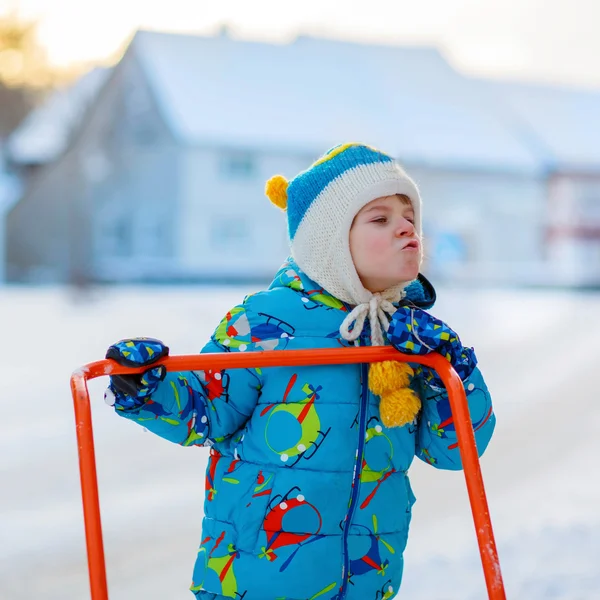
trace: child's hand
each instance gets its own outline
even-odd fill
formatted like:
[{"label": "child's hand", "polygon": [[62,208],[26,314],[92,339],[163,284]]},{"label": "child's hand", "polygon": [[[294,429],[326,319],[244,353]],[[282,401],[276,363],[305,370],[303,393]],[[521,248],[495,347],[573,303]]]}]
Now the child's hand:
[{"label": "child's hand", "polygon": [[[105,395],[106,402],[112,405],[117,401],[124,408],[134,408],[144,403],[156,389],[166,374],[166,368],[161,365],[146,370],[143,374],[133,375],[114,375],[110,377],[110,383]],[[131,367],[149,366],[169,354],[169,348],[159,340],[151,338],[133,338],[120,341],[110,346],[106,354],[106,358],[112,359],[121,365]]]},{"label": "child's hand", "polygon": [[[392,345],[402,352],[410,354],[427,354],[431,352],[438,352],[448,360],[463,380],[471,374],[476,365],[477,361],[472,348],[464,348],[457,334],[445,323],[422,310],[410,307],[400,307],[392,316],[387,333],[388,338]],[[440,380],[436,377],[437,382],[441,384]]]}]

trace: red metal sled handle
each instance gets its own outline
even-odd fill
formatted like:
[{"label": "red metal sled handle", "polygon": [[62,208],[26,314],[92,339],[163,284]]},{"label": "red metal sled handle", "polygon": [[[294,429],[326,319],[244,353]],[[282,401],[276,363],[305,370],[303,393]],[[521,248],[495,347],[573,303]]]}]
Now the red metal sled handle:
[{"label": "red metal sled handle", "polygon": [[[403,354],[390,347],[349,348],[270,351],[245,353],[219,353],[168,357],[158,362],[173,372],[196,370],[286,366],[365,363],[393,360],[422,364],[435,369],[446,386],[456,431],[459,449],[475,526],[489,599],[494,600],[505,600],[505,593],[474,436],[464,389],[461,380],[448,361],[438,354],[432,353],[425,356]],[[123,367],[111,360],[103,360],[86,365],[73,373],[71,379],[76,425],[91,595],[92,600],[108,600],[108,593],[101,523],[90,401],[87,380],[106,375],[144,372],[147,368],[134,369]]]}]

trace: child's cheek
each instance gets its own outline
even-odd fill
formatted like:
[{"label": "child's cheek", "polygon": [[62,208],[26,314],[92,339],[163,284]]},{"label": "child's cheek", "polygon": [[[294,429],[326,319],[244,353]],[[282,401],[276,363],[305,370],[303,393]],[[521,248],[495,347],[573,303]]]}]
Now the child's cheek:
[{"label": "child's cheek", "polygon": [[385,239],[383,235],[375,235],[371,237],[369,243],[369,247],[370,253],[376,257],[381,255],[381,253],[385,252],[387,248],[388,244],[387,240]]}]

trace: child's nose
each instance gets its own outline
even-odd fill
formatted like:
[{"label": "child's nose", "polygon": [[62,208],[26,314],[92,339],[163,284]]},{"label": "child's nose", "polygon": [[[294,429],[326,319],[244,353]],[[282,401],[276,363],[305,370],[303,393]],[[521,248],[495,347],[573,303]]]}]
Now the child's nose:
[{"label": "child's nose", "polygon": [[410,221],[406,219],[402,219],[396,231],[396,236],[400,237],[413,235],[414,231],[414,224],[410,222]]}]

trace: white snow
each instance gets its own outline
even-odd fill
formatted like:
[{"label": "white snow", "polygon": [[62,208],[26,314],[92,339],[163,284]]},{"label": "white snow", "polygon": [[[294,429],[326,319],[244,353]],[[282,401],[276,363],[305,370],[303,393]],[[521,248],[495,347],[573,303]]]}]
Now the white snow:
[{"label": "white snow", "polygon": [[[596,473],[600,447],[596,341],[600,336],[600,295],[539,291],[472,291],[469,297],[457,290],[440,288],[436,314],[457,329],[465,344],[474,345],[495,401],[499,425],[481,465],[509,600],[597,600],[600,587],[600,484]],[[165,340],[175,354],[196,353],[224,313],[252,290],[245,288],[131,288],[92,290],[87,300],[65,290],[0,287],[0,403],[0,599],[82,600],[89,597],[74,421],[69,378],[74,369],[102,358],[109,344],[126,336],[147,335]],[[107,564],[111,600],[190,600],[188,587],[200,537],[206,449],[175,446],[116,416],[102,400],[106,379],[90,381]],[[416,460],[411,472],[417,500],[407,552],[404,583],[399,597],[414,600],[481,600],[487,597],[462,473],[440,472]]]}]

